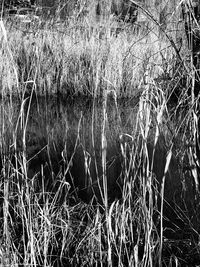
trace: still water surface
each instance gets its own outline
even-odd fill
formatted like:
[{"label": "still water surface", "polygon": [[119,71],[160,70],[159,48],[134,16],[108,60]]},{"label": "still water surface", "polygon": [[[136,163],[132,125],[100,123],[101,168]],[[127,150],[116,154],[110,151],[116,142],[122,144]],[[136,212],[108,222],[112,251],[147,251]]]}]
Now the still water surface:
[{"label": "still water surface", "polygon": [[[1,123],[2,155],[14,153],[20,159],[26,159],[27,175],[40,189],[43,185],[45,191],[50,191],[53,185],[59,180],[63,179],[69,183],[73,192],[84,201],[89,201],[94,194],[99,199],[101,199],[101,193],[99,189],[103,187],[103,178],[102,159],[103,151],[106,152],[106,176],[110,201],[121,196],[123,183],[125,178],[124,157],[121,147],[131,149],[136,137],[136,120],[138,108],[138,99],[124,100],[117,103],[113,97],[109,95],[106,106],[100,101],[92,101],[83,98],[69,99],[64,99],[40,97],[32,99],[28,98],[23,101],[3,101],[1,104]],[[165,185],[165,198],[170,201],[178,197],[178,201],[182,197],[183,179],[184,178],[179,167],[179,160],[173,155],[166,178]],[[158,180],[158,184],[161,185],[164,173],[167,152],[161,139],[155,151],[153,167],[154,177]],[[192,177],[187,178],[188,182],[187,186],[186,198],[190,199],[193,194]],[[153,147],[151,143],[147,145],[150,163],[150,165],[153,152]],[[102,150],[102,134],[105,132],[106,148]]]},{"label": "still water surface", "polygon": [[29,178],[33,180],[41,186],[41,175],[46,185],[45,190],[49,190],[55,181],[65,175],[65,179],[70,183],[77,195],[85,201],[88,201],[94,193],[100,198],[99,186],[102,186],[102,134],[104,130],[106,141],[106,172],[109,194],[112,199],[121,195],[121,189],[119,185],[122,174],[122,165],[119,140],[120,135],[128,134],[132,135],[135,131],[137,102],[136,100],[125,100],[118,104],[112,97],[107,98],[106,113],[103,112],[103,103],[99,101],[94,102],[82,98],[70,99],[44,98],[28,98],[21,102],[15,101],[13,102],[5,101],[1,104],[2,132],[2,138],[5,142],[4,153],[12,154],[16,150],[20,158],[25,154],[27,165],[27,173]]}]

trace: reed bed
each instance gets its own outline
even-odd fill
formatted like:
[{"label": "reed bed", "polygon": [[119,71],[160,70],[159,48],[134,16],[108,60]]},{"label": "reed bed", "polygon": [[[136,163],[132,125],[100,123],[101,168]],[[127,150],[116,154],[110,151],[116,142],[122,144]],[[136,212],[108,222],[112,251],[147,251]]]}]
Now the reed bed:
[{"label": "reed bed", "polygon": [[[0,60],[1,94],[2,100],[0,112],[0,148],[1,154],[0,205],[0,266],[154,266],[198,266],[200,261],[199,234],[199,218],[198,145],[199,136],[198,113],[198,97],[188,93],[192,78],[190,70],[194,67],[188,57],[189,52],[183,44],[178,54],[168,37],[161,40],[158,30],[153,28],[135,33],[133,26],[123,24],[117,32],[116,23],[112,18],[104,25],[98,23],[94,26],[85,19],[76,22],[72,17],[67,23],[62,23],[47,21],[38,25],[28,26],[7,21],[1,21],[0,36]],[[70,171],[73,166],[77,151],[80,147],[82,114],[79,119],[72,153],[69,156],[67,138],[70,129],[64,114],[60,123],[53,126],[49,123],[44,132],[38,133],[39,142],[30,135],[29,122],[32,118],[31,103],[42,97],[55,97],[87,97],[87,99],[100,99],[102,117],[97,123],[100,129],[98,154],[94,148],[96,144],[95,120],[96,112],[96,102],[92,101],[91,152],[81,142],[82,158],[87,179],[84,182],[93,193],[89,201],[84,202],[80,199]],[[108,157],[110,140],[107,135],[109,124],[109,101],[113,105],[118,122],[122,124],[122,116],[119,112],[119,99],[131,101],[138,96],[137,109],[131,131],[124,132],[123,127],[115,129],[118,133],[117,142],[121,169],[119,177],[112,177],[120,185],[120,196],[111,201],[108,193],[113,190],[108,179],[109,168]],[[30,168],[32,158],[36,158],[41,151],[41,147],[45,150],[42,164],[38,165],[34,170]],[[97,173],[96,182],[92,176],[93,167]],[[41,146],[35,150],[36,144],[41,142]],[[16,108],[15,99],[20,100]],[[98,177],[99,161],[101,173]],[[90,166],[94,157],[94,166]],[[46,119],[50,119],[47,111]],[[57,171],[53,170],[56,163]]]},{"label": "reed bed", "polygon": [[[87,21],[80,22],[73,25],[69,20],[68,24],[55,22],[54,24],[47,22],[36,27],[28,27],[12,22],[2,22],[1,33],[1,61],[2,61],[0,73],[2,78],[1,87],[1,94],[21,94],[33,87],[37,94],[52,94],[57,93],[69,95],[74,95],[81,94],[89,96],[102,96],[104,90],[115,90],[117,97],[128,97],[136,95],[139,90],[143,88],[147,76],[150,75],[152,79],[157,78],[166,71],[170,71],[169,68],[173,66],[173,59],[174,55],[172,47],[167,41],[162,42],[158,41],[157,33],[151,35],[151,40],[148,33],[134,34],[133,26],[121,24],[117,29],[116,22],[112,21],[100,23],[95,26],[88,25]],[[163,61],[168,62],[168,70],[163,69]]]}]

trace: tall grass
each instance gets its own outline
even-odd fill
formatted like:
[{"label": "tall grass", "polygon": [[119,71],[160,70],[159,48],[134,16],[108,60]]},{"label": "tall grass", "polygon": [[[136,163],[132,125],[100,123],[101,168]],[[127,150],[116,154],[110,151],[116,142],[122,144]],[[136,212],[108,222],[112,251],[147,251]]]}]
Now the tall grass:
[{"label": "tall grass", "polygon": [[[138,35],[134,34],[134,26],[122,24],[119,25],[115,20],[111,18],[107,21],[96,22],[93,18],[76,21],[72,18],[67,24],[60,22],[54,22],[52,26],[51,21],[39,24],[37,27],[31,27],[27,28],[19,23],[18,24],[4,21],[2,23],[5,34],[1,33],[2,37],[1,59],[4,64],[1,64],[2,82],[2,92],[6,94],[11,93],[16,94],[16,86],[19,91],[17,94],[23,94],[24,90],[28,91],[32,84],[36,84],[36,93],[43,94],[58,93],[76,95],[80,93],[88,96],[103,95],[102,91],[107,90],[115,90],[117,95],[123,97],[134,96],[143,85],[147,72],[151,72],[152,78],[158,77],[162,71],[162,63],[163,57],[170,65],[173,55],[171,46],[169,42],[159,42],[157,33],[153,34],[149,43],[149,34],[143,34],[143,29]],[[13,59],[9,60],[11,54]]]},{"label": "tall grass", "polygon": [[[148,29],[138,29],[136,34],[134,26],[117,23],[113,18],[93,24],[93,18],[81,18],[78,22],[72,17],[65,23],[52,23],[48,21],[28,28],[21,24],[16,25],[8,21],[1,21],[0,56],[1,97],[0,122],[1,177],[0,182],[0,233],[1,237],[0,266],[166,266],[199,265],[199,214],[198,147],[199,143],[198,98],[187,93],[191,82],[190,68],[196,70],[187,56],[190,52],[185,44],[179,47],[176,38],[178,31],[167,32],[163,31],[164,37],[160,38],[160,26],[150,11],[145,9],[151,24]],[[75,139],[72,152],[69,156],[68,133],[70,129],[64,114],[59,123],[40,132],[36,137],[46,141],[36,148],[40,140],[30,140],[31,136],[28,125],[32,118],[32,103],[44,95],[52,98],[55,94],[64,98],[68,96],[86,96],[90,99],[95,99],[101,96],[101,118],[96,122],[96,101],[92,105],[91,143],[89,148],[85,145],[86,141],[81,139],[82,115],[78,119]],[[117,137],[118,156],[121,164],[120,176],[112,178],[120,187],[120,198],[110,199],[110,191],[114,190],[113,184],[108,180],[110,164],[108,160],[110,138],[107,131],[112,125],[109,120],[111,102],[118,122],[113,127]],[[81,160],[78,156],[79,163],[84,162],[84,183],[87,193],[92,192],[92,197],[86,204],[81,200],[77,191],[75,178],[71,173],[80,146],[83,152]],[[124,105],[138,97],[134,121],[129,132],[124,132],[122,115],[119,106],[120,98],[124,100]],[[40,153],[44,155],[38,165],[31,168],[31,163]],[[100,128],[100,136],[95,132],[97,123]],[[179,12],[181,2],[176,5]],[[17,105],[15,99],[20,99]],[[50,119],[47,111],[46,118]]]}]

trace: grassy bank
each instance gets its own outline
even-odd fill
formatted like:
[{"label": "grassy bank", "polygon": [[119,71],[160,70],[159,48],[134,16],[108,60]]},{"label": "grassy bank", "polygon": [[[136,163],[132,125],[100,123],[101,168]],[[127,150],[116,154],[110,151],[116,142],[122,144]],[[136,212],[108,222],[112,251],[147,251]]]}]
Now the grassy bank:
[{"label": "grassy bank", "polygon": [[[2,79],[1,86],[1,94],[23,94],[25,90],[30,90],[33,88],[37,94],[48,94],[57,93],[69,95],[74,95],[81,94],[91,96],[101,96],[106,92],[113,90],[118,97],[127,97],[136,95],[139,91],[144,89],[144,85],[162,77],[169,80],[169,84],[172,83],[171,79],[176,62],[175,58],[177,57],[173,48],[166,37],[161,37],[157,27],[148,24],[144,25],[131,25],[117,22],[112,18],[108,20],[97,22],[92,19],[86,19],[78,21],[70,20],[66,23],[62,22],[51,21],[41,22],[37,26],[31,25],[29,26],[15,21],[9,22],[3,21],[1,29],[1,67],[0,71]],[[183,59],[185,61],[185,51],[183,47]]]},{"label": "grassy bank", "polygon": [[[144,26],[120,23],[112,18],[106,21],[94,21],[87,16],[75,21],[73,17],[66,22],[45,21],[32,25],[6,20],[1,21],[0,36],[0,75],[1,79],[0,140],[1,162],[0,197],[0,266],[179,266],[194,266],[200,263],[199,232],[199,224],[198,139],[198,99],[192,94],[194,81],[194,68],[184,35],[181,44],[178,23],[168,31],[160,32],[160,27],[153,22],[151,16]],[[71,123],[69,117],[72,110],[70,101],[86,106],[91,116],[89,127],[85,122],[87,113],[74,111]],[[62,106],[56,105],[56,110],[50,105],[52,98],[65,100],[68,96],[73,97]],[[127,121],[123,120],[125,109],[129,104],[135,111],[129,114]],[[82,188],[78,188],[75,174],[81,165],[82,169],[78,175]],[[114,199],[109,196],[115,190],[121,191]],[[79,196],[82,189],[82,195],[88,194],[84,202]],[[41,97],[45,100],[40,108],[38,103]]]}]

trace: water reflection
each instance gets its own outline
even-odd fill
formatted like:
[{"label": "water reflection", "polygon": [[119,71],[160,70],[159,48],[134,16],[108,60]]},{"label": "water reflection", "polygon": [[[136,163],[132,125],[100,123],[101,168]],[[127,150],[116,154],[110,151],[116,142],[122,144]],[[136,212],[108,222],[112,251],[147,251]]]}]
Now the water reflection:
[{"label": "water reflection", "polygon": [[[102,153],[102,133],[104,123],[107,146],[106,153],[106,175],[108,187],[108,194],[111,201],[115,198],[121,196],[121,188],[126,176],[124,166],[124,156],[122,155],[121,146],[123,140],[119,138],[121,135],[126,134],[133,136],[136,130],[137,100],[130,102],[123,101],[116,103],[112,97],[108,98],[105,115],[103,112],[103,103],[82,98],[70,99],[63,99],[42,97],[32,99],[28,98],[22,102],[12,101],[3,101],[1,104],[1,150],[2,158],[6,155],[12,155],[13,164],[15,165],[16,157],[16,153],[19,160],[26,156],[27,168],[27,176],[40,191],[43,185],[45,191],[49,191],[59,186],[58,181],[68,181],[71,186],[71,190],[79,197],[85,201],[89,201],[94,194],[99,199],[101,199],[101,190],[103,186]],[[167,174],[165,185],[165,196],[168,202],[176,198],[177,203],[181,197],[184,177],[179,168],[179,160],[173,156]],[[159,184],[158,190],[160,193],[160,187],[164,173],[167,153],[162,138],[157,146],[154,157],[153,172]],[[149,166],[151,166],[153,147],[151,143],[147,145],[149,162]],[[142,178],[151,175],[142,170],[138,175]],[[192,183],[187,182],[187,192],[193,192]],[[131,172],[133,172],[137,162],[132,161]],[[185,194],[189,200],[191,193]],[[131,139],[127,142],[132,142]]]},{"label": "water reflection", "polygon": [[116,104],[112,99],[108,99],[106,110],[106,117],[103,118],[103,106],[102,102],[95,102],[79,98],[68,100],[42,97],[32,99],[28,98],[22,102],[3,102],[1,105],[1,117],[5,119],[1,128],[6,128],[10,135],[3,133],[4,137],[7,136],[7,142],[10,152],[17,150],[18,154],[23,153],[26,155],[29,178],[33,180],[41,187],[42,180],[45,181],[46,190],[56,183],[57,178],[65,175],[67,179],[73,187],[79,197],[86,201],[88,201],[94,193],[99,199],[101,194],[99,189],[102,185],[102,146],[101,142],[103,125],[105,122],[105,131],[107,143],[107,171],[108,191],[112,198],[117,197],[121,191],[118,181],[120,180],[121,170],[121,165],[119,143],[119,135],[123,133],[132,133],[134,128],[136,113],[136,102],[131,105],[126,106],[125,102]]}]

